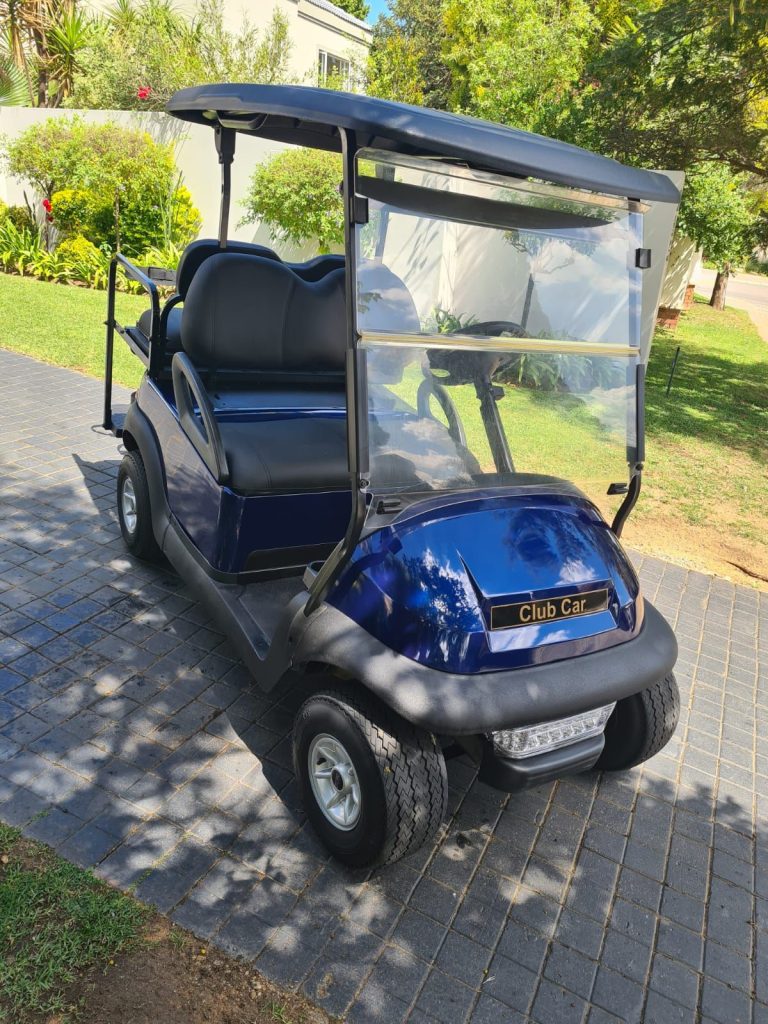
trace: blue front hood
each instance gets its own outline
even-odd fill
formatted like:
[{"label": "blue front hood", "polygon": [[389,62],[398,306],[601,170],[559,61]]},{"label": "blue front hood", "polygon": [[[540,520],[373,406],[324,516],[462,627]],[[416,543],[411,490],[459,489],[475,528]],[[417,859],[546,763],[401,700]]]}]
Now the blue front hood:
[{"label": "blue front hood", "polygon": [[[643,617],[637,578],[614,534],[588,499],[576,493],[517,493],[487,497],[447,498],[413,507],[388,526],[362,540],[328,601],[393,650],[433,668],[468,674],[536,664],[579,655],[625,642],[637,634]],[[491,629],[492,609],[524,602],[607,591],[607,608],[555,621]]]}]

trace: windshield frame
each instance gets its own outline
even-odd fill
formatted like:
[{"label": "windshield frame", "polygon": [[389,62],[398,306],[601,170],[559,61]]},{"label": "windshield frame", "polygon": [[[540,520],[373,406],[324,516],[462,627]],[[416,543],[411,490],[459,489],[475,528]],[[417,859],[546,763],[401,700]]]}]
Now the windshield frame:
[{"label": "windshield frame", "polygon": [[[639,333],[642,293],[637,252],[642,242],[642,214],[648,209],[644,204],[534,181],[508,178],[434,160],[363,150],[357,153],[358,173],[365,161],[377,160],[377,179],[366,169],[357,186],[371,199],[380,203],[381,219],[372,250],[380,260],[391,216],[401,214],[434,221],[450,221],[463,225],[507,229],[510,223],[508,211],[524,209],[527,196],[534,214],[553,215],[554,228],[528,228],[559,239],[578,218],[578,211],[598,212],[592,223],[611,231],[611,221],[598,219],[601,207],[619,219],[616,223],[623,245],[619,251],[624,254],[614,268],[626,282],[624,332],[625,341],[579,340],[574,337],[503,337],[473,332],[471,324],[457,333],[385,329],[357,323],[357,338],[362,354],[368,358],[372,345],[482,352],[590,356],[632,360],[637,368],[627,410],[626,473],[623,481],[606,480],[614,493],[624,493],[642,462],[642,376]],[[430,189],[393,179],[398,168],[461,178],[473,184],[507,189],[505,200],[481,199],[485,206],[476,213],[471,208],[471,195],[441,191],[436,184],[423,215],[413,200]],[[487,401],[478,392],[485,428],[498,473],[515,472],[505,430],[494,401]],[[423,500],[430,492],[426,489],[409,492],[398,486],[391,491],[403,502]],[[356,289],[365,260],[358,228],[355,271]],[[374,503],[391,496],[374,481],[365,481],[362,486],[370,486]],[[368,395],[358,408],[358,420],[369,419]],[[500,222],[485,217],[493,212],[496,206]],[[447,490],[454,492],[473,488],[465,484]],[[399,191],[405,197],[403,206],[397,203]],[[472,216],[458,216],[454,207],[466,214],[467,209]],[[370,182],[380,182],[382,188],[370,188]],[[626,378],[633,377],[631,363]],[[499,486],[508,487],[510,483],[499,481]],[[370,466],[370,451],[365,465]],[[490,486],[479,481],[478,487]]]}]

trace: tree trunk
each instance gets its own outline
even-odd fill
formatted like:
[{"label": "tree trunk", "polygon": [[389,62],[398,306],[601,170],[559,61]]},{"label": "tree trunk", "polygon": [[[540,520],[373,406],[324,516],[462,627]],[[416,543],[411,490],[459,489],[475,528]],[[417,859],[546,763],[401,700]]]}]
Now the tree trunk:
[{"label": "tree trunk", "polygon": [[727,285],[731,272],[730,263],[725,263],[722,269],[718,270],[715,282],[709,304],[714,309],[721,311],[725,308],[725,302]]}]

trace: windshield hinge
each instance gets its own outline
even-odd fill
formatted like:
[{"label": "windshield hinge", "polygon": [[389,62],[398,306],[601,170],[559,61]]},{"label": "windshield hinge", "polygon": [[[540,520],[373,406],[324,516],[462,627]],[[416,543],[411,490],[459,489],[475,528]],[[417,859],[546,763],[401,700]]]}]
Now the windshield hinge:
[{"label": "windshield hinge", "polygon": [[393,497],[391,498],[383,498],[378,500],[375,511],[377,515],[387,515],[394,514],[402,510],[403,504],[400,498]]},{"label": "windshield hinge", "polygon": [[353,220],[355,224],[367,224],[369,220],[369,205],[366,197],[355,194],[353,198]]},{"label": "windshield hinge", "polygon": [[638,269],[649,269],[651,266],[651,248],[637,248],[635,255],[635,264]]}]

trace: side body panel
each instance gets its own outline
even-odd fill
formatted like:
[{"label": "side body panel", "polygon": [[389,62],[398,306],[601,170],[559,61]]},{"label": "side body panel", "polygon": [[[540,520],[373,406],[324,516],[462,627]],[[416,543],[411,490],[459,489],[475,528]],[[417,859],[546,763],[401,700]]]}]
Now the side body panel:
[{"label": "side body panel", "polygon": [[145,377],[138,392],[139,406],[151,422],[157,436],[164,468],[167,497],[171,511],[194,545],[213,568],[224,573],[247,572],[249,555],[274,549],[336,543],[343,534],[350,514],[351,498],[349,492],[337,491],[302,494],[257,495],[245,497],[217,483],[180,427],[175,411],[155,385]]}]

